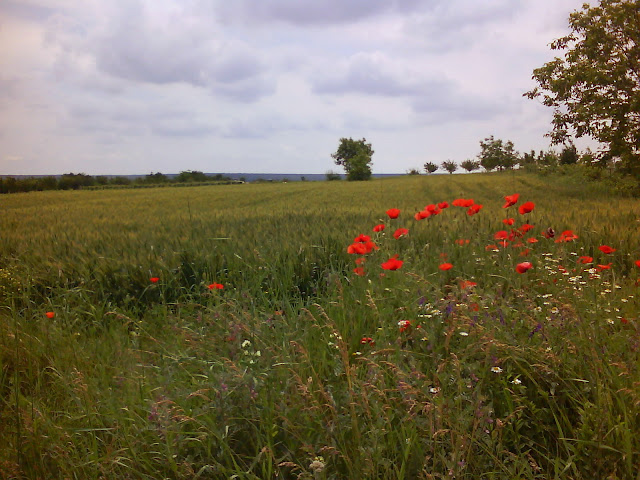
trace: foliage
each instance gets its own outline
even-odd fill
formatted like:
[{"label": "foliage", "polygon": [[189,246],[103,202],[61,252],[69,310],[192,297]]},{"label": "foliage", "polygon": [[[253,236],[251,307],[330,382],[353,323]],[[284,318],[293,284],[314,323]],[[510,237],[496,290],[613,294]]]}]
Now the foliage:
[{"label": "foliage", "polygon": [[468,159],[464,161],[462,161],[460,166],[465,170],[468,172],[471,172],[479,169],[480,167],[480,163],[481,162]]},{"label": "foliage", "polygon": [[420,175],[420,173],[419,169],[415,168],[412,168],[407,171],[408,176],[409,175]]},{"label": "foliage", "polygon": [[510,141],[504,142],[500,139],[494,139],[493,135],[480,142],[481,151],[478,157],[481,165],[485,170],[490,171],[496,169],[500,170],[513,168],[518,162],[518,153],[514,151],[514,144]]},{"label": "foliage", "polygon": [[4,197],[0,221],[0,478],[155,478],[321,479],[362,478],[621,479],[636,478],[640,447],[640,335],[636,219],[639,201],[615,197],[609,190],[571,178],[514,173],[419,177],[403,176],[367,182],[289,182],[209,187],[49,192]]},{"label": "foliage", "polygon": [[371,177],[371,167],[373,151],[370,143],[367,143],[365,137],[358,141],[351,138],[341,138],[339,146],[336,152],[331,155],[337,165],[343,166],[347,175],[347,180],[369,180]]},{"label": "foliage", "polygon": [[640,178],[640,79],[638,75],[640,68],[640,0],[601,0],[594,8],[585,3],[582,9],[571,14],[569,20],[570,34],[551,43],[552,50],[564,52],[564,58],[558,58],[533,71],[533,78],[539,85],[525,94],[530,98],[541,98],[543,104],[553,108],[553,129],[550,134],[553,143],[565,143],[573,132],[577,137],[591,136],[606,147],[599,156],[606,163],[612,159],[619,159],[617,169]]},{"label": "foliage", "polygon": [[450,160],[446,160],[448,161],[444,161],[441,165],[441,168],[448,172],[450,174],[452,174],[457,170],[458,166],[456,162]]},{"label": "foliage", "polygon": [[439,167],[438,165],[432,162],[426,162],[424,165],[424,167],[425,171],[429,174],[431,174],[437,171]]},{"label": "foliage", "polygon": [[341,180],[342,176],[338,173],[333,171],[333,170],[329,170],[325,173],[325,177],[327,181],[336,181]]}]

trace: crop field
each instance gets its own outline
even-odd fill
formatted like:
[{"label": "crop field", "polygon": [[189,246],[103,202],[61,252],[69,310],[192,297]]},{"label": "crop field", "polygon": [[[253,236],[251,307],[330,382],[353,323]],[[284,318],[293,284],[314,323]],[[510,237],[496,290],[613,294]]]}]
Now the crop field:
[{"label": "crop field", "polygon": [[407,176],[362,182],[308,182],[209,186],[174,189],[35,192],[0,196],[0,479],[586,479],[640,479],[640,201],[618,197],[570,175],[547,176],[510,172],[466,175]]}]

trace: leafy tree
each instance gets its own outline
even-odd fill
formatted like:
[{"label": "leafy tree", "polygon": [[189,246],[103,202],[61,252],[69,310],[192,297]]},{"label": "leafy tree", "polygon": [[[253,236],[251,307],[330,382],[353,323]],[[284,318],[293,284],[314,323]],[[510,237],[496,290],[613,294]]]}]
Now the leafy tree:
[{"label": "leafy tree", "polygon": [[458,166],[454,161],[448,160],[442,163],[441,167],[445,170],[450,174],[452,174],[457,170]]},{"label": "leafy tree", "polygon": [[559,163],[562,165],[570,165],[578,163],[579,156],[575,145],[571,144],[564,147],[559,156]]},{"label": "leafy tree", "polygon": [[481,152],[478,156],[481,166],[488,171],[495,169],[502,170],[512,168],[518,163],[518,154],[514,150],[514,144],[510,141],[504,142],[500,139],[495,139],[492,135],[480,142]]},{"label": "leafy tree", "polygon": [[425,171],[429,174],[431,174],[438,170],[439,166],[437,164],[430,162],[426,162],[424,165]]},{"label": "leafy tree", "polygon": [[462,162],[461,163],[461,167],[468,172],[471,172],[480,168],[480,163],[481,162],[468,159]]},{"label": "leafy tree", "polygon": [[372,162],[371,158],[374,152],[370,143],[366,143],[366,139],[354,140],[351,138],[341,138],[339,146],[337,151],[331,155],[337,165],[343,166],[347,175],[347,180],[369,180],[372,174],[370,166]]},{"label": "leafy tree", "polygon": [[414,168],[410,168],[407,172],[408,175],[420,175],[420,173],[419,169]]},{"label": "leafy tree", "polygon": [[541,98],[543,104],[553,108],[553,128],[549,135],[554,143],[564,143],[573,132],[576,137],[590,136],[603,144],[605,148],[600,155],[603,164],[607,164],[609,159],[619,159],[618,165],[621,171],[640,176],[640,0],[601,0],[596,8],[585,3],[580,11],[573,12],[569,18],[570,34],[551,43],[552,50],[564,51],[564,58],[558,58],[533,71],[533,79],[540,85],[523,95],[532,98]]}]

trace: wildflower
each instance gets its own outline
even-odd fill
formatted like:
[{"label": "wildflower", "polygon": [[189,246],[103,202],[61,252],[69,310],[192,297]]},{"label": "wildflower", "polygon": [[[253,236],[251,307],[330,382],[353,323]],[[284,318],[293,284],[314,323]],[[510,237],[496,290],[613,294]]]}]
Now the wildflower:
[{"label": "wildflower", "polygon": [[601,271],[611,269],[612,263],[608,263],[610,264],[599,264],[597,265],[597,269]]},{"label": "wildflower", "polygon": [[499,250],[497,246],[493,244],[491,245],[487,245],[485,248],[486,251],[491,251],[498,252]]},{"label": "wildflower", "polygon": [[636,266],[640,268],[640,260],[636,260],[635,263]]},{"label": "wildflower", "polygon": [[361,344],[365,344],[374,345],[375,343],[375,341],[370,337],[362,337],[361,341],[360,342]]},{"label": "wildflower", "polygon": [[504,197],[506,202],[503,208],[507,208],[513,205],[518,202],[519,196],[518,192],[517,194],[509,195]]},{"label": "wildflower", "polygon": [[523,250],[518,254],[521,256],[528,256],[530,252],[530,250],[531,249],[527,248]]},{"label": "wildflower", "polygon": [[150,280],[150,282],[155,284],[156,283],[159,281],[159,277],[152,277],[148,280]]},{"label": "wildflower", "polygon": [[450,263],[441,263],[438,268],[443,271],[451,270],[450,269],[454,266]]},{"label": "wildflower", "polygon": [[607,245],[603,245],[599,247],[598,247],[600,251],[604,253],[605,254],[610,254],[616,251],[617,250]]},{"label": "wildflower", "polygon": [[371,240],[370,236],[362,234],[359,235],[359,236],[354,239],[354,243],[360,242],[363,243],[367,242]]},{"label": "wildflower", "polygon": [[440,389],[437,387],[430,387],[429,391],[431,394],[435,394],[439,393]]},{"label": "wildflower", "polygon": [[445,201],[443,202],[438,203],[438,208],[443,209],[445,209],[449,207],[449,206],[448,202]]},{"label": "wildflower", "polygon": [[400,210],[396,208],[392,208],[386,211],[386,212],[390,219],[394,219],[398,218],[399,214],[400,214]]},{"label": "wildflower", "polygon": [[211,290],[217,289],[220,290],[224,288],[224,287],[222,284],[218,283],[213,283],[209,285],[208,284],[208,289]]},{"label": "wildflower", "polygon": [[381,232],[385,229],[385,225],[383,224],[379,224],[373,227],[373,231],[377,233],[380,232]]},{"label": "wildflower", "polygon": [[315,475],[319,475],[325,468],[325,462],[323,457],[322,456],[318,456],[310,463],[309,468],[314,474]]},{"label": "wildflower", "polygon": [[455,240],[455,243],[460,246],[465,245],[470,243],[470,240],[468,239],[459,239]]},{"label": "wildflower", "polygon": [[578,259],[578,263],[584,264],[588,264],[593,262],[593,257],[587,256],[580,256]]},{"label": "wildflower", "polygon": [[473,199],[457,199],[452,202],[452,205],[460,207],[464,207],[466,208],[470,207],[475,203]]},{"label": "wildflower", "polygon": [[525,214],[529,213],[534,210],[535,206],[534,202],[528,201],[521,205],[518,210],[520,214]]},{"label": "wildflower", "polygon": [[52,319],[55,317],[55,312],[51,311],[47,312],[46,311],[45,315],[47,318]]},{"label": "wildflower", "polygon": [[503,231],[499,231],[494,234],[494,239],[499,240],[503,240],[508,238],[509,236],[509,235],[506,230],[505,232],[503,229]]},{"label": "wildflower", "polygon": [[411,327],[411,321],[409,320],[400,320],[398,323],[399,328],[400,332],[403,332],[407,330]]},{"label": "wildflower", "polygon": [[405,228],[399,228],[394,232],[393,236],[395,239],[399,239],[399,238],[408,234],[409,232],[409,230]]},{"label": "wildflower", "polygon": [[479,204],[473,204],[475,205],[471,205],[467,211],[467,215],[471,216],[477,214],[483,207],[483,205]]},{"label": "wildflower", "polygon": [[561,233],[560,237],[556,240],[556,243],[567,242],[569,242],[574,240],[578,238],[578,236],[571,230],[566,230]]},{"label": "wildflower", "polygon": [[477,284],[476,282],[465,280],[463,280],[459,282],[460,289],[464,289],[462,290],[476,286]]},{"label": "wildflower", "polygon": [[462,331],[460,332],[459,333],[460,336],[465,336],[465,337],[469,335],[468,332]]},{"label": "wildflower", "polygon": [[354,243],[350,245],[347,249],[347,253],[350,254],[355,254],[362,255],[368,253],[366,245],[358,242],[359,243]]},{"label": "wildflower", "polygon": [[508,219],[503,219],[502,221],[505,225],[512,226],[515,222],[516,221],[512,218],[506,218]]},{"label": "wildflower", "polygon": [[516,271],[521,274],[525,273],[527,271],[533,267],[533,265],[529,262],[523,262],[516,265]]},{"label": "wildflower", "polygon": [[520,385],[522,383],[520,379],[519,378],[515,378],[511,383],[515,385]]},{"label": "wildflower", "polygon": [[365,275],[365,271],[363,267],[357,266],[359,267],[355,267],[353,270],[354,273],[359,276],[363,276]]},{"label": "wildflower", "polygon": [[534,226],[529,224],[522,224],[518,229],[522,234],[526,233],[534,228]]},{"label": "wildflower", "polygon": [[503,372],[503,369],[497,366],[493,366],[495,367],[491,367],[491,372],[498,374]]},{"label": "wildflower", "polygon": [[418,212],[414,215],[415,220],[419,221],[429,217],[433,214],[432,213],[428,211],[423,211],[425,210]]},{"label": "wildflower", "polygon": [[403,261],[398,259],[398,255],[395,255],[389,259],[385,262],[381,264],[381,267],[386,270],[396,270],[402,267],[403,263]]}]

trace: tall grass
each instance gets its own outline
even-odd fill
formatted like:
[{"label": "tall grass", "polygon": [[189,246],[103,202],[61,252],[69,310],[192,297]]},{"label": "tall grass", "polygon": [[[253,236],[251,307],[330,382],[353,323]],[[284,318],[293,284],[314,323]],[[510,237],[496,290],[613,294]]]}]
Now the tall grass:
[{"label": "tall grass", "polygon": [[[319,182],[114,191],[46,192],[3,196],[0,217],[0,445],[0,478],[239,478],[430,478],[543,479],[638,478],[639,455],[638,288],[638,202],[548,177],[511,173],[505,174],[394,178],[361,183]],[[508,216],[535,226],[522,240],[533,237],[538,243],[486,249]],[[426,204],[471,197],[484,208],[473,217],[455,206],[420,222],[412,218]],[[361,233],[370,235],[379,248],[363,256],[363,277],[353,273],[355,257],[346,248]],[[537,205],[526,217],[502,206],[504,195],[515,193]],[[540,235],[549,228],[575,231],[576,241],[557,243]],[[400,270],[386,272],[379,265],[395,254],[405,262]],[[534,268],[523,274],[516,273],[515,264],[527,260]],[[389,219],[384,212],[392,206],[401,210],[399,219]],[[410,233],[396,240],[391,234],[401,226]],[[607,256],[597,248],[606,243],[617,250]],[[372,226],[385,222],[385,232],[372,233]],[[579,263],[580,256],[594,256],[593,263]],[[224,284],[223,290],[207,288],[212,282]],[[438,269],[444,261],[454,266],[448,271]]]}]

